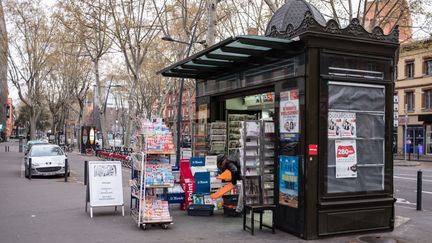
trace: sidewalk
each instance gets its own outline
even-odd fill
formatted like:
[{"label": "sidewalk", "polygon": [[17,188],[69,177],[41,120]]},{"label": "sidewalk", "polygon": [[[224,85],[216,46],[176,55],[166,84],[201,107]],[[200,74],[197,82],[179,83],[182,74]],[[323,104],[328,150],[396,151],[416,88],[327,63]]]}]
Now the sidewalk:
[{"label": "sidewalk", "polygon": [[[432,211],[417,211],[411,208],[397,205],[395,228],[393,232],[352,234],[335,237],[328,237],[313,241],[305,241],[293,235],[277,230],[275,235],[269,230],[262,230],[256,229],[255,236],[242,230],[242,218],[232,218],[223,216],[220,211],[211,217],[189,217],[186,212],[179,210],[177,205],[172,206],[172,214],[174,218],[174,223],[167,231],[155,226],[145,231],[139,229],[129,215],[129,188],[127,182],[123,184],[126,213],[124,217],[114,212],[112,208],[96,208],[93,220],[84,212],[85,188],[82,183],[83,161],[97,159],[91,156],[82,156],[76,152],[69,154],[70,162],[72,171],[71,180],[66,184],[62,178],[36,178],[31,181],[22,177],[21,166],[23,154],[18,153],[18,143],[9,142],[10,150],[9,154],[4,152],[4,143],[0,144],[0,228],[1,242],[15,243],[30,242],[40,243],[45,242],[107,242],[198,242],[320,242],[361,243],[360,237],[370,236],[377,241],[368,241],[373,242],[423,243],[430,242],[431,237],[430,228],[430,222],[432,218]],[[122,169],[125,182],[129,179],[129,169]]]}]

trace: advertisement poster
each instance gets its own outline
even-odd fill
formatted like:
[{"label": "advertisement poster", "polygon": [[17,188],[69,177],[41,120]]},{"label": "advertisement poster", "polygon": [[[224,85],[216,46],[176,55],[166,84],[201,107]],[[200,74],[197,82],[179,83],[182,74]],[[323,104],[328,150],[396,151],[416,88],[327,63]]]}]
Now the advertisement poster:
[{"label": "advertisement poster", "polygon": [[279,204],[290,206],[288,207],[298,208],[298,173],[299,169],[298,168],[299,158],[296,156],[280,156],[279,161],[280,165],[279,182]]},{"label": "advertisement poster", "polygon": [[204,104],[199,106],[198,117],[198,134],[202,135],[206,135],[205,134],[207,119],[207,104]]},{"label": "advertisement poster", "polygon": [[345,112],[329,112],[328,115],[328,137],[331,138],[356,138],[356,115],[355,113]]},{"label": "advertisement poster", "polygon": [[356,153],[357,155],[356,140],[335,140],[335,144],[336,166],[336,178],[357,178],[357,158]]},{"label": "advertisement poster", "polygon": [[88,161],[89,171],[88,177],[89,175],[90,198],[90,207],[101,206],[116,206],[123,205],[124,201],[123,200],[122,173],[121,161]]},{"label": "advertisement poster", "polygon": [[285,91],[280,93],[280,106],[279,117],[280,125],[279,123],[280,129],[280,136],[282,141],[299,141],[299,101],[298,90],[291,90],[289,91]]}]

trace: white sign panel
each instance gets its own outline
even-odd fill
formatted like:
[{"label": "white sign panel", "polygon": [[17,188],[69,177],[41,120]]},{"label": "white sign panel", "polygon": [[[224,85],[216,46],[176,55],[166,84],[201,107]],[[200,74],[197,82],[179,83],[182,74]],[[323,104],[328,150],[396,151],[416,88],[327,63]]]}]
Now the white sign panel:
[{"label": "white sign panel", "polygon": [[336,170],[336,178],[357,178],[357,155],[356,140],[335,140]]},{"label": "white sign panel", "polygon": [[123,205],[124,201],[123,200],[122,173],[121,161],[89,161],[88,164],[89,168],[88,172],[89,180],[90,202],[90,207],[105,206],[114,206]]},{"label": "white sign panel", "polygon": [[328,137],[331,138],[356,138],[356,115],[355,113],[345,112],[329,112],[328,115]]},{"label": "white sign panel", "polygon": [[217,156],[206,156],[205,159],[206,160],[205,163],[206,167],[216,167],[217,165]]},{"label": "white sign panel", "polygon": [[280,93],[280,133],[299,133],[299,99],[297,90],[293,90]]},{"label": "white sign panel", "polygon": [[180,159],[190,159],[192,156],[192,150],[189,148],[182,148],[181,155],[182,158]]}]

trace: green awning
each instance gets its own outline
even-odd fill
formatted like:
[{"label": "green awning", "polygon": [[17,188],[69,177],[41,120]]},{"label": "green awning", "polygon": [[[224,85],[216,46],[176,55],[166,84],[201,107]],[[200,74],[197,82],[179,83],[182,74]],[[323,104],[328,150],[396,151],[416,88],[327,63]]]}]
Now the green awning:
[{"label": "green awning", "polygon": [[246,36],[231,37],[212,46],[185,59],[173,64],[158,72],[164,76],[169,77],[204,79],[213,79],[225,75],[237,72],[276,61],[285,58],[289,58],[302,52],[303,50],[303,44],[298,41],[262,36],[254,36],[248,35]]}]

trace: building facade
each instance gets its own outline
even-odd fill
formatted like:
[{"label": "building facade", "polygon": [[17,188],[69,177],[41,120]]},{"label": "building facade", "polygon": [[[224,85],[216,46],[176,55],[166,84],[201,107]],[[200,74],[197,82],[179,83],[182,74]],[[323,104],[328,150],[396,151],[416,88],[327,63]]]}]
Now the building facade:
[{"label": "building facade", "polygon": [[7,52],[8,48],[7,35],[2,4],[0,0],[0,137],[1,135],[0,141],[5,138],[6,123],[8,106],[7,104],[8,100],[8,95],[7,72]]},{"label": "building facade", "polygon": [[412,20],[410,11],[409,6],[406,0],[390,0],[380,1],[368,0],[366,4],[366,8],[368,11],[365,17],[365,25],[366,29],[372,30],[372,28],[378,25],[382,28],[385,34],[387,34],[391,32],[395,25],[399,25],[399,43],[407,43],[411,41],[412,35]]},{"label": "building facade", "polygon": [[398,66],[397,79],[395,87],[395,95],[398,102],[397,108],[399,112],[399,123],[397,129],[397,147],[399,153],[403,153],[405,146],[405,151],[408,151],[408,146],[405,144],[410,144],[409,149],[410,153],[432,154],[432,39],[418,41],[407,44],[401,46]]},{"label": "building facade", "polygon": [[[191,121],[195,121],[196,117],[196,111],[195,94],[194,90],[190,89],[185,89],[183,93],[182,104],[182,122],[181,133],[183,138],[187,138],[192,139],[192,133],[193,125],[191,125]],[[178,92],[171,92],[166,95],[165,103],[163,113],[163,118],[172,130],[174,131],[176,127],[176,120],[178,104]]]}]

